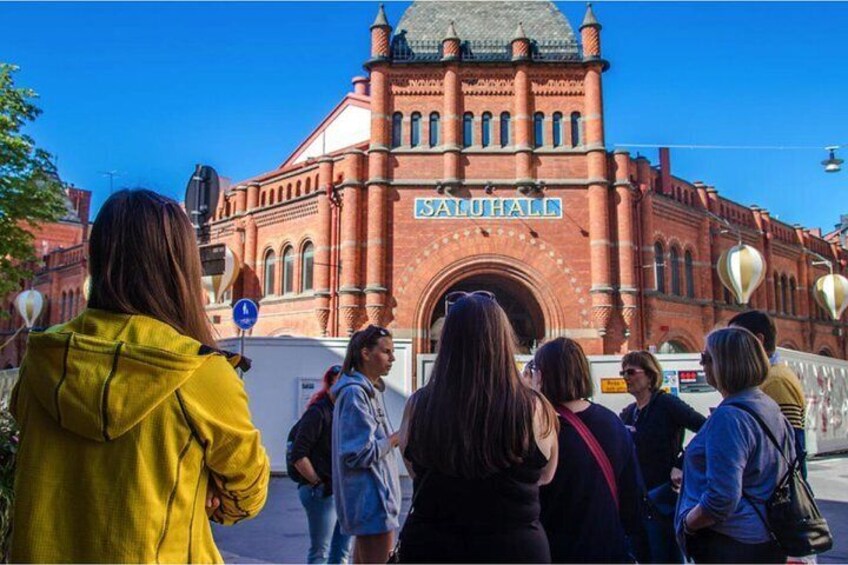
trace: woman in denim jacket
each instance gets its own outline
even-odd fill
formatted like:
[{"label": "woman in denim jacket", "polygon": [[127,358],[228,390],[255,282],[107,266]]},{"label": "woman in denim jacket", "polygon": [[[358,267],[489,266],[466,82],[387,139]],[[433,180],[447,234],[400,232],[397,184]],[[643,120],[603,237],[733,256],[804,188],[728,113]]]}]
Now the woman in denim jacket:
[{"label": "woman in denim jacket", "polygon": [[772,538],[765,522],[765,502],[773,493],[778,478],[786,472],[786,463],[753,416],[738,406],[743,406],[755,412],[790,453],[794,451],[793,433],[777,404],[759,389],[769,369],[769,360],[757,338],[745,328],[729,327],[708,334],[702,360],[708,382],[722,393],[723,400],[688,446],[685,454],[683,484],[676,512],[676,528],[681,545],[696,563],[784,563],[787,556]]},{"label": "woman in denim jacket", "polygon": [[388,330],[373,325],[354,334],[350,340],[340,379],[331,390],[336,399],[332,432],[332,468],[333,488],[339,521],[343,533],[356,536],[353,557],[354,563],[385,563],[394,544],[394,531],[398,528],[401,496],[397,462],[394,449],[398,444],[398,433],[390,430],[382,395],[385,385],[381,377],[388,374],[394,360],[392,338]]}]

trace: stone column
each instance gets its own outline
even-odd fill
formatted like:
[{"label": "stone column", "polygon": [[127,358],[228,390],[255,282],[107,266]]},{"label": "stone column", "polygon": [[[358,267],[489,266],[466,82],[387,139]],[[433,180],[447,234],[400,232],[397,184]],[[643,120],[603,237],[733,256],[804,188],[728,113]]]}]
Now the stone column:
[{"label": "stone column", "polygon": [[366,297],[366,309],[369,322],[378,325],[383,323],[387,290],[386,284],[387,210],[388,186],[388,153],[387,116],[390,105],[389,100],[388,84],[382,63],[371,68],[371,100],[372,122],[371,141],[368,153],[367,211],[367,228],[366,232],[367,246],[366,286],[364,290]]},{"label": "stone column", "polygon": [[637,289],[635,273],[635,259],[634,254],[636,250],[633,216],[633,188],[630,181],[630,157],[628,152],[623,150],[616,150],[614,156],[614,161],[616,166],[615,183],[616,192],[618,197],[617,208],[618,232],[619,291],[621,299],[621,314],[626,333],[630,334],[637,312]]},{"label": "stone column", "polygon": [[330,285],[330,257],[331,223],[330,196],[333,192],[333,159],[325,154],[318,160],[318,179],[317,228],[315,232],[314,279],[315,313],[321,335],[326,336],[329,317]]},{"label": "stone column", "polygon": [[361,300],[362,296],[361,247],[360,209],[363,203],[362,194],[363,163],[364,153],[355,149],[344,156],[345,180],[343,184],[341,219],[341,235],[340,239],[341,253],[340,312],[345,333],[350,335],[359,328],[363,315]]}]

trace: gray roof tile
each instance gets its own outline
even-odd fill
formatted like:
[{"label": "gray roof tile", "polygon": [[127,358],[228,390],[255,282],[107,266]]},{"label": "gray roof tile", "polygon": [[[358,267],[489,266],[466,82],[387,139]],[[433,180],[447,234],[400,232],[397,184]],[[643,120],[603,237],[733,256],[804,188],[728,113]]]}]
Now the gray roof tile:
[{"label": "gray roof tile", "polygon": [[521,22],[528,38],[538,42],[576,42],[574,31],[565,17],[551,1],[492,1],[418,0],[408,7],[395,29],[402,33],[405,29],[405,39],[410,43],[441,41],[450,22],[453,21],[458,35],[462,41],[479,42],[502,42],[509,45],[517,26]]}]

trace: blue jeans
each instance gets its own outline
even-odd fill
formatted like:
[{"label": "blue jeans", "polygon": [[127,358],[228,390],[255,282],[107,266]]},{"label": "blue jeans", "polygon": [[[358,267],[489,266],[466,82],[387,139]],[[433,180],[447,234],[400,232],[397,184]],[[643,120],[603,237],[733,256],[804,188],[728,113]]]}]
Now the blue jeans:
[{"label": "blue jeans", "polygon": [[348,561],[350,553],[351,537],[341,533],[337,519],[333,496],[324,496],[324,491],[322,486],[314,488],[308,485],[298,485],[298,492],[300,501],[306,511],[310,538],[310,546],[307,557],[307,563],[327,563],[340,564]]}]

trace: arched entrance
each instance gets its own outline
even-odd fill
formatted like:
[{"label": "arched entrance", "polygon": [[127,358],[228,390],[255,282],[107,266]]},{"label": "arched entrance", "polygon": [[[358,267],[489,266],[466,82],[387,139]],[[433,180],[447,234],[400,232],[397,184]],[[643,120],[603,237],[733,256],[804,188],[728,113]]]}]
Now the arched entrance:
[{"label": "arched entrance", "polygon": [[532,291],[520,282],[510,278],[487,273],[470,276],[454,284],[440,296],[434,307],[431,318],[432,322],[430,330],[431,342],[431,351],[434,351],[444,322],[445,310],[445,297],[450,293],[456,291],[471,292],[481,290],[492,292],[496,297],[498,303],[505,311],[512,325],[517,337],[519,353],[531,353],[545,337],[545,325],[543,311]]}]

